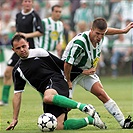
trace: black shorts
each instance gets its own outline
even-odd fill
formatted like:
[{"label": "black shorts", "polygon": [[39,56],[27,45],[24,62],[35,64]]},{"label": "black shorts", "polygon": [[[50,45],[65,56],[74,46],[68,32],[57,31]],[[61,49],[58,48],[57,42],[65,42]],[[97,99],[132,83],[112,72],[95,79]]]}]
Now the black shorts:
[{"label": "black shorts", "polygon": [[15,53],[13,53],[12,57],[8,60],[7,65],[10,66],[14,67],[15,65],[18,61],[20,57]]},{"label": "black shorts", "polygon": [[60,116],[61,114],[65,113],[65,116],[64,121],[67,120],[67,115],[68,111],[67,108],[60,107],[55,105],[47,104],[46,105],[43,101],[43,109],[44,113],[49,113],[53,114],[56,118]]},{"label": "black shorts", "polygon": [[[69,91],[67,82],[62,78],[56,77],[52,77],[49,82],[46,88],[47,89],[53,88],[54,89],[58,92],[59,95],[62,95],[68,97],[69,95]],[[54,115],[56,116],[54,117],[57,117],[64,113],[66,114],[65,120],[67,117],[67,108],[60,107],[56,105],[52,105],[43,103],[43,109],[44,113],[50,113]]]}]

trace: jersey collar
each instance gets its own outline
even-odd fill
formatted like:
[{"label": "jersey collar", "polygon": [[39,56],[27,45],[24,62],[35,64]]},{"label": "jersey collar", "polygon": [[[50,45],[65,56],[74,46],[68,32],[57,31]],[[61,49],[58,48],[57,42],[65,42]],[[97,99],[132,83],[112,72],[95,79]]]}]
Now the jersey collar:
[{"label": "jersey collar", "polygon": [[24,15],[27,15],[31,13],[31,11],[32,13],[34,9],[32,8],[28,13],[24,13],[24,10],[23,10],[20,12]]}]

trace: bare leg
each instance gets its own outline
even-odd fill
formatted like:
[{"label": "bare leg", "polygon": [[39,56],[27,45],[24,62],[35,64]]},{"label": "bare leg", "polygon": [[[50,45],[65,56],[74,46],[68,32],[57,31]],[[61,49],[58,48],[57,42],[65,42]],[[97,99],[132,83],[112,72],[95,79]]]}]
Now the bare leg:
[{"label": "bare leg", "polygon": [[7,66],[5,71],[4,74],[3,84],[4,82],[2,93],[2,101],[0,101],[0,106],[6,105],[8,103],[10,90],[12,82],[12,73],[13,67],[9,66]]},{"label": "bare leg", "polygon": [[12,73],[13,67],[11,66],[7,66],[4,74],[4,85],[11,85],[12,83]]},{"label": "bare leg", "polygon": [[123,127],[125,119],[123,114],[116,103],[114,102],[116,101],[112,100],[104,90],[101,84],[102,83],[97,82],[92,86],[91,90],[91,94],[92,93],[96,96],[103,102],[104,106],[112,116],[115,116],[113,117],[117,120],[121,127]]}]

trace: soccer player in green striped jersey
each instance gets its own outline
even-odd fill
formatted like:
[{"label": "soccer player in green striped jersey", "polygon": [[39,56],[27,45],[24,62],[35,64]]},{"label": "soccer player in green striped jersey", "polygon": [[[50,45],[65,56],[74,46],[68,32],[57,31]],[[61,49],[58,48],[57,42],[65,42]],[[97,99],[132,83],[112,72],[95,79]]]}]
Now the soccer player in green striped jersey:
[{"label": "soccer player in green striped jersey", "polygon": [[[71,88],[73,89],[71,90],[70,91],[70,97],[72,97],[73,91],[75,87],[76,84],[78,84],[84,88],[85,90],[89,91],[93,94],[100,100],[103,102],[104,106],[108,111],[118,122],[122,128],[133,128],[133,123],[130,118],[125,120],[124,116],[123,114],[114,100],[110,98],[103,88],[99,78],[96,74],[96,69],[100,56],[102,46],[103,38],[104,40],[104,35],[124,34],[128,32],[132,27],[133,29],[133,22],[132,22],[123,29],[109,28],[107,28],[107,23],[105,19],[103,18],[96,18],[93,22],[92,27],[90,31],[86,31],[75,36],[68,44],[63,54],[62,59],[65,60],[64,69],[65,76],[70,89]],[[83,69],[84,70],[90,70],[87,75],[83,74],[78,75],[72,82],[70,79],[70,74],[72,67],[72,65],[77,66]]]},{"label": "soccer player in green striped jersey", "polygon": [[41,48],[43,48],[48,51],[53,53],[53,54],[58,56],[59,57],[61,56],[62,50],[63,34],[64,26],[63,28],[63,23],[59,20],[61,16],[62,8],[60,5],[54,5],[52,8],[52,10],[51,17],[45,18],[42,20],[42,22],[44,30],[44,35],[39,38],[41,38],[40,42],[41,46]]}]

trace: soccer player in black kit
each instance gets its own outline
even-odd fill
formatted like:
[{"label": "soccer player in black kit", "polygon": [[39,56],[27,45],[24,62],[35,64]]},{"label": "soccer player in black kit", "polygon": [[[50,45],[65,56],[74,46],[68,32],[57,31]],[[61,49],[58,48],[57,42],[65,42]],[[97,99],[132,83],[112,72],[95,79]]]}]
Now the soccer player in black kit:
[{"label": "soccer player in black kit", "polygon": [[[33,0],[22,0],[22,8],[21,12],[16,15],[16,32],[21,34],[25,36],[26,37],[28,42],[29,42],[29,48],[34,48],[39,47],[39,36],[43,35],[43,31],[42,24],[41,20],[37,13],[34,11],[33,6]],[[12,82],[12,71],[14,66],[17,62],[19,58],[15,53],[14,53],[10,59],[9,60],[7,64],[6,71],[5,69],[4,76],[4,83],[2,93],[2,100],[0,102],[0,106],[6,105],[8,104],[9,94]]]},{"label": "soccer player in black kit", "polygon": [[[58,124],[57,126],[57,130],[67,130],[78,129],[87,126],[88,124],[96,126],[101,129],[105,129],[106,127],[104,123],[102,121],[92,105],[89,105],[77,102],[73,100],[68,98],[69,90],[68,85],[64,77],[63,71],[64,61],[61,60],[48,52],[42,48],[30,49],[25,37],[21,35],[17,34],[18,35],[15,35],[11,42],[13,51],[20,57],[19,61],[18,61],[13,70],[14,91],[13,104],[13,119],[11,123],[5,130],[9,130],[14,129],[18,122],[18,118],[20,107],[22,93],[24,90],[27,81],[33,88],[34,88],[38,91],[44,94],[43,100],[46,106],[44,108],[44,112],[47,113],[52,113],[57,119]],[[74,109],[78,109],[83,112],[89,115],[84,118],[76,119],[71,119],[65,120],[66,116],[67,108]],[[81,69],[73,67],[73,72],[88,74],[87,70],[83,71]]]}]

